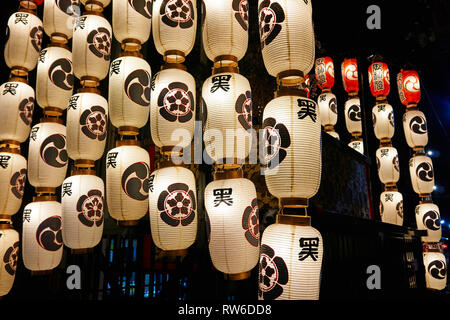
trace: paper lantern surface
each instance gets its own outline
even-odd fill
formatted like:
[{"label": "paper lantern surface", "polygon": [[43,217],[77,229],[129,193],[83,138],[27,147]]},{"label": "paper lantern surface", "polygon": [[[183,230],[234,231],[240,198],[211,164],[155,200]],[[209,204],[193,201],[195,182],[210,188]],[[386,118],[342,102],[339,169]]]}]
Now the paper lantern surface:
[{"label": "paper lantern surface", "polygon": [[133,41],[130,41],[130,39],[138,40],[141,44],[145,43],[149,38],[151,29],[152,4],[152,0],[113,0],[112,7],[112,23],[114,35],[120,43],[124,42],[133,45]]},{"label": "paper lantern surface", "polygon": [[337,104],[337,100],[335,95],[331,92],[326,92],[319,95],[318,100],[318,104],[321,122],[322,126],[332,125],[334,126],[337,122],[338,115]]},{"label": "paper lantern surface", "polygon": [[380,202],[379,206],[380,210],[380,214],[382,222],[393,224],[401,226],[403,225],[404,216],[403,207],[403,197],[401,193],[396,191],[385,191],[380,194]]},{"label": "paper lantern surface", "polygon": [[80,2],[79,0],[72,0],[68,1],[58,0],[45,0],[44,4],[43,21],[43,25],[45,33],[50,37],[54,37],[59,40],[64,38],[69,39],[73,36],[73,26],[76,16],[80,14],[81,11]]},{"label": "paper lantern surface", "polygon": [[22,203],[25,187],[27,172],[27,161],[22,155],[8,152],[2,152],[0,149],[0,211],[2,215],[13,215],[18,212]]},{"label": "paper lantern surface", "polygon": [[427,289],[441,290],[445,289],[447,281],[447,265],[446,258],[443,253],[435,252],[423,252],[423,258],[425,269],[425,273],[426,285]]},{"label": "paper lantern surface", "polygon": [[432,203],[424,203],[416,206],[415,211],[417,230],[427,230],[427,235],[422,237],[422,242],[440,242],[442,234],[441,223],[440,211],[438,206]]},{"label": "paper lantern surface", "polygon": [[344,59],[344,60],[341,65],[341,71],[343,83],[344,88],[347,93],[358,93],[359,89],[358,74],[358,69],[357,60],[355,59]]},{"label": "paper lantern surface", "polygon": [[379,180],[384,184],[390,185],[394,184],[398,182],[400,176],[400,172],[399,159],[397,150],[393,147],[380,147],[376,152],[376,158]]},{"label": "paper lantern surface", "polygon": [[18,232],[12,229],[4,229],[0,231],[0,297],[4,296],[8,294],[12,288],[14,283],[16,273],[20,247],[19,242],[19,236]]},{"label": "paper lantern surface", "polygon": [[401,70],[397,75],[397,85],[400,101],[406,106],[413,104],[417,104],[420,100],[421,96],[420,83],[419,77],[417,72],[413,70]]},{"label": "paper lantern surface", "polygon": [[334,85],[335,78],[334,71],[334,67],[333,60],[329,57],[324,57],[316,59],[315,64],[315,72],[318,86],[322,89],[326,88],[331,89]]},{"label": "paper lantern surface", "polygon": [[372,118],[374,130],[376,136],[378,140],[390,140],[393,136],[395,132],[394,114],[392,106],[389,104],[381,103],[383,104],[377,104],[373,107],[372,112]]},{"label": "paper lantern surface", "polygon": [[408,110],[403,116],[403,127],[405,136],[407,143],[410,148],[421,148],[425,147],[428,143],[428,134],[427,121],[424,113],[418,110]]},{"label": "paper lantern surface", "polygon": [[356,98],[351,98],[346,101],[344,111],[345,115],[346,127],[348,131],[352,134],[362,134],[362,120],[361,122],[362,117],[361,112],[360,100],[357,96]]},{"label": "paper lantern surface", "polygon": [[373,62],[369,67],[369,73],[368,73],[370,89],[373,96],[376,97],[385,97],[389,94],[390,90],[390,82],[389,69],[386,63],[382,62]]},{"label": "paper lantern surface", "polygon": [[416,193],[420,195],[425,194],[432,194],[435,183],[434,180],[434,173],[432,159],[425,155],[420,154],[411,158],[409,162],[409,167],[410,177],[413,189]]},{"label": "paper lantern surface", "polygon": [[352,141],[347,145],[351,148],[359,152],[359,153],[364,154],[364,144],[362,140],[354,140],[356,141]]}]

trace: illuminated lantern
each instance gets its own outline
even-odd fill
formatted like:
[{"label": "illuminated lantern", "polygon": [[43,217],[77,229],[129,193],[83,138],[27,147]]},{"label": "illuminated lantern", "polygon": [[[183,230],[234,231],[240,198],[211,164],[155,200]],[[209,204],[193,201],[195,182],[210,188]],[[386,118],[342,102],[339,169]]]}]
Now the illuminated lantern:
[{"label": "illuminated lantern", "polygon": [[264,232],[261,243],[261,248],[259,264],[259,281],[258,296],[260,300],[318,300],[320,291],[320,281],[323,252],[323,243],[321,234],[315,229],[310,226],[303,226],[280,223],[276,223],[267,227]]},{"label": "illuminated lantern", "polygon": [[404,217],[403,208],[403,197],[401,193],[397,191],[385,191],[380,194],[380,201],[379,205],[380,209],[380,214],[382,222],[402,226]]},{"label": "illuminated lantern", "polygon": [[41,48],[43,35],[42,21],[34,14],[30,12],[20,12],[20,11],[11,15],[8,21],[7,30],[7,39],[4,51],[5,61],[8,67],[13,70],[11,72],[15,75],[22,76],[26,76],[29,71],[33,70],[36,66]]},{"label": "illuminated lantern", "polygon": [[434,174],[432,160],[428,156],[419,153],[414,155],[409,162],[410,175],[412,186],[414,191],[421,196],[424,195],[428,195],[433,192],[434,182]]},{"label": "illuminated lantern", "polygon": [[219,73],[211,75],[204,83],[202,89],[202,100],[203,106],[207,111],[207,117],[204,138],[206,150],[208,154],[214,161],[219,162],[225,159],[229,159],[241,164],[250,152],[252,134],[247,130],[252,128],[252,101],[251,88],[247,79],[243,76],[237,73]]},{"label": "illuminated lantern", "polygon": [[27,162],[17,149],[0,149],[0,211],[2,215],[13,215],[20,209],[24,192],[27,173]]},{"label": "illuminated lantern", "polygon": [[112,7],[112,23],[114,35],[117,40],[128,48],[136,50],[140,49],[141,45],[147,41],[150,35],[151,27],[152,5],[152,0],[113,0]]},{"label": "illuminated lantern", "polygon": [[0,292],[0,297],[7,295],[12,288],[15,278],[19,253],[19,236],[18,232],[11,228],[11,224],[0,224]]},{"label": "illuminated lantern", "polygon": [[378,175],[381,182],[386,185],[390,186],[394,185],[398,182],[400,174],[399,161],[397,149],[393,147],[380,147],[376,152],[376,159],[378,171]]},{"label": "illuminated lantern", "polygon": [[119,128],[119,134],[123,129],[120,127],[133,127],[133,130],[138,133],[138,128],[144,127],[149,118],[149,114],[151,83],[151,70],[149,64],[142,58],[131,56],[127,56],[118,58],[112,62],[109,80],[109,113],[111,122],[115,127]]},{"label": "illuminated lantern", "polygon": [[397,84],[399,96],[402,103],[406,106],[416,106],[420,99],[421,95],[420,86],[420,82],[419,77],[417,72],[412,70],[401,70],[397,75]]},{"label": "illuminated lantern", "polygon": [[362,139],[356,139],[352,141],[347,145],[351,148],[357,151],[362,154],[364,154],[364,145]]},{"label": "illuminated lantern", "polygon": [[232,179],[226,179],[216,180],[208,184],[205,189],[205,206],[207,213],[207,221],[209,233],[209,250],[213,265],[218,270],[233,277],[238,277],[238,274],[247,273],[257,265],[258,261],[260,239],[259,226],[259,213],[255,186],[250,180],[242,178],[236,178]]},{"label": "illuminated lantern", "polygon": [[55,188],[61,185],[66,176],[67,168],[68,156],[66,148],[66,127],[60,123],[52,122],[42,122],[51,120],[51,118],[43,118],[40,123],[35,125],[32,129],[30,135],[28,158],[28,178],[31,185],[37,188]]},{"label": "illuminated lantern", "polygon": [[358,136],[362,134],[362,120],[361,122],[362,117],[361,114],[360,99],[357,97],[349,99],[345,102],[345,107],[344,111],[345,115],[345,121],[347,130],[354,136]]},{"label": "illuminated lantern", "polygon": [[335,95],[331,92],[326,92],[321,94],[318,98],[318,104],[321,122],[322,126],[326,127],[327,126],[334,126],[337,122],[338,115],[337,104],[337,100]]},{"label": "illuminated lantern", "polygon": [[372,112],[372,116],[374,131],[377,139],[383,142],[388,142],[393,136],[395,131],[394,116],[392,105],[383,103],[381,104],[377,104],[373,107]]},{"label": "illuminated lantern", "polygon": [[[130,225],[137,224],[137,220],[141,219],[147,213],[149,205],[148,199],[150,168],[150,161],[148,152],[139,146],[139,141],[135,140],[124,140],[118,142],[118,146],[108,152],[106,160],[106,198],[109,212],[112,218],[117,220],[124,225]],[[120,145],[127,143],[131,145]]]},{"label": "illuminated lantern", "polygon": [[80,14],[80,4],[79,0],[64,1],[56,0],[45,0],[44,4],[43,21],[44,31],[50,38],[59,42],[65,42],[72,37],[73,31],[73,26],[76,16]]},{"label": "illuminated lantern", "polygon": [[[165,69],[156,74],[152,91],[152,95],[150,111],[150,123],[151,135],[154,142],[158,147],[169,146],[174,146],[187,147],[190,143],[194,134],[196,88],[195,79],[186,71],[178,69]],[[177,138],[177,131],[179,134]]]},{"label": "illuminated lantern", "polygon": [[357,60],[355,59],[344,59],[344,60],[341,65],[341,71],[343,82],[343,84],[345,91],[351,95],[355,95],[359,92],[358,71]]},{"label": "illuminated lantern", "polygon": [[373,96],[377,98],[377,100],[384,100],[389,93],[390,89],[390,81],[389,70],[387,64],[383,62],[373,62],[369,67],[369,79],[370,89]]},{"label": "illuminated lantern", "polygon": [[74,79],[72,65],[72,53],[64,47],[50,46],[40,52],[37,69],[36,90],[36,100],[40,107],[44,109],[47,114],[61,115],[63,110],[67,109],[67,102],[72,94]]},{"label": "illuminated lantern", "polygon": [[427,230],[427,236],[423,236],[422,239],[423,242],[440,242],[442,234],[441,225],[441,221],[439,207],[432,203],[422,203],[417,205],[415,209],[416,220],[417,230]]},{"label": "illuminated lantern", "polygon": [[423,259],[426,275],[425,273],[426,285],[427,289],[440,290],[445,289],[447,282],[447,267],[446,258],[443,253],[439,252],[423,252]]},{"label": "illuminated lantern", "polygon": [[181,250],[186,249],[192,245],[196,239],[197,227],[197,205],[196,186],[194,174],[188,169],[181,167],[167,167],[155,171],[150,177],[152,187],[150,187],[149,202],[150,226],[153,240],[156,246],[164,250]]},{"label": "illuminated lantern", "polygon": [[61,261],[63,250],[62,226],[61,209],[61,204],[57,202],[55,196],[47,196],[42,198],[25,206],[23,213],[22,242],[22,255],[24,264],[26,268],[32,271],[44,271],[53,269],[59,265]]},{"label": "illuminated lantern", "polygon": [[72,44],[73,58],[73,66],[74,74],[81,82],[83,86],[95,87],[99,85],[99,81],[105,78],[108,73],[110,61],[112,34],[111,27],[107,19],[101,16],[91,14],[78,17],[74,27]]},{"label": "illuminated lantern", "polygon": [[69,157],[77,162],[77,160],[90,160],[94,161],[99,159],[103,155],[105,148],[107,132],[108,116],[108,103],[106,99],[96,92],[83,92],[82,88],[81,91],[71,97],[68,104],[67,119],[67,152]]},{"label": "illuminated lantern", "polygon": [[152,27],[153,41],[158,52],[166,57],[167,61],[174,62],[183,62],[186,55],[190,53],[195,43],[197,20],[196,0],[155,0],[153,4]]},{"label": "illuminated lantern", "polygon": [[403,116],[403,127],[406,140],[409,147],[417,151],[424,148],[428,143],[428,138],[427,121],[424,113],[418,110],[408,110]]},{"label": "illuminated lantern", "polygon": [[0,87],[0,141],[10,140],[17,141],[19,144],[27,140],[30,130],[35,102],[35,96],[33,88],[27,84],[17,81],[4,82]]},{"label": "illuminated lantern", "polygon": [[329,57],[322,57],[324,58],[320,58],[316,59],[315,64],[315,72],[318,86],[322,89],[331,89],[334,85],[335,78],[334,73],[334,67],[333,60]]},{"label": "illuminated lantern", "polygon": [[95,175],[95,171],[89,170],[79,170],[82,171],[89,171],[85,174],[78,174],[71,176],[64,180],[61,193],[62,219],[62,236],[64,244],[71,249],[85,249],[94,247],[99,243],[102,237],[104,217],[104,185],[103,180]]},{"label": "illuminated lantern", "polygon": [[86,10],[93,11],[101,11],[110,4],[111,0],[80,0],[83,5],[85,6]]},{"label": "illuminated lantern", "polygon": [[213,61],[217,61],[226,60],[225,57],[233,56],[237,61],[243,58],[246,52],[248,44],[248,13],[249,5],[247,0],[220,1],[212,0],[202,1],[202,39],[203,47],[208,58]]},{"label": "illuminated lantern", "polygon": [[[291,1],[269,0],[258,0],[258,7],[259,31],[263,58],[265,66],[269,74],[276,77],[296,77],[303,76],[311,70],[315,60],[315,43],[312,16],[312,6],[311,1]],[[297,73],[299,70],[303,75]]]},{"label": "illuminated lantern", "polygon": [[309,199],[316,194],[320,184],[321,176],[321,121],[315,101],[302,97],[289,95],[276,98],[268,103],[264,110],[263,119],[263,146],[266,151],[264,155],[264,162],[268,167],[265,173],[265,179],[270,193],[278,198],[296,198]]}]

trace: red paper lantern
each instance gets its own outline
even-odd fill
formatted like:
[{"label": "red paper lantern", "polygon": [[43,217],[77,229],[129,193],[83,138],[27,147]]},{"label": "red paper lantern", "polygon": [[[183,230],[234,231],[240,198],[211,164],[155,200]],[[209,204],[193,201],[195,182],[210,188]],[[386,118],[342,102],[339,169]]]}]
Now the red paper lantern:
[{"label": "red paper lantern", "polygon": [[390,89],[390,82],[389,69],[386,63],[382,62],[375,62],[370,65],[369,70],[369,81],[371,93],[375,97],[379,100],[383,100],[389,93]]},{"label": "red paper lantern", "polygon": [[419,77],[417,72],[413,70],[401,70],[397,75],[397,84],[399,95],[401,101],[405,106],[412,105],[416,105],[420,100],[421,95],[420,86],[420,82]]},{"label": "red paper lantern", "polygon": [[316,77],[318,85],[321,89],[329,88],[330,89],[333,87],[335,79],[334,72],[334,67],[333,60],[329,57],[322,57],[324,58],[320,58],[316,59],[315,64],[315,69]]},{"label": "red paper lantern", "polygon": [[346,59],[342,62],[341,67],[341,72],[343,81],[343,85],[346,92],[350,94],[351,93],[358,93],[359,89],[358,75],[358,71],[357,60],[353,58],[351,59]]}]

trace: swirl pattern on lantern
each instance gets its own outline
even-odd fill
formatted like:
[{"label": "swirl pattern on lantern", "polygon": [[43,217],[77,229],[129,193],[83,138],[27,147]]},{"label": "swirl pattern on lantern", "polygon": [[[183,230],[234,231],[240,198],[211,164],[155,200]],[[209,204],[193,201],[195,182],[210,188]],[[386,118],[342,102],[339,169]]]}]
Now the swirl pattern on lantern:
[{"label": "swirl pattern on lantern", "polygon": [[36,231],[36,239],[39,245],[44,249],[48,251],[56,251],[61,248],[63,244],[62,233],[61,226],[62,228],[62,221],[60,216],[52,216],[41,222]]},{"label": "swirl pattern on lantern", "polygon": [[28,97],[30,98],[23,99],[20,103],[18,108],[19,110],[19,115],[21,119],[25,124],[25,125],[29,125],[32,123],[32,119],[34,108],[34,103],[35,99],[32,97]]},{"label": "swirl pattern on lantern", "polygon": [[143,16],[149,19],[151,19],[152,7],[152,0],[128,0],[129,5],[137,12],[139,13]]},{"label": "swirl pattern on lantern", "polygon": [[131,198],[136,200],[143,201],[148,199],[149,186],[149,182],[150,168],[146,163],[142,162],[138,162],[129,166],[124,172],[122,176],[121,182],[123,191]]},{"label": "swirl pattern on lantern", "polygon": [[53,84],[60,88],[64,90],[72,90],[74,83],[74,78],[73,74],[72,63],[69,59],[62,58],[53,62],[50,67],[48,73],[49,78]]},{"label": "swirl pattern on lantern", "polygon": [[444,261],[438,260],[434,260],[429,264],[427,269],[431,276],[436,279],[441,280],[445,278],[447,271],[446,264]]},{"label": "swirl pattern on lantern", "polygon": [[281,24],[285,19],[285,14],[283,8],[276,2],[271,3],[271,0],[265,0],[261,2],[258,10],[259,14],[259,26],[260,38],[262,49],[266,45],[268,45],[277,37],[280,32],[282,28]]},{"label": "swirl pattern on lantern", "polygon": [[149,106],[150,102],[150,81],[151,83],[150,75],[147,71],[142,69],[138,69],[130,73],[127,77],[124,83],[124,89],[129,99],[138,104],[145,107]]},{"label": "swirl pattern on lantern", "polygon": [[19,253],[19,243],[17,240],[12,246],[7,249],[5,253],[3,259],[4,264],[5,262],[5,269],[8,274],[12,276],[14,276],[16,272]]},{"label": "swirl pattern on lantern", "polygon": [[53,134],[46,138],[41,145],[40,150],[40,154],[45,163],[51,166],[58,168],[64,167],[67,163],[68,159],[68,155],[66,149],[66,136],[59,134]]},{"label": "swirl pattern on lantern", "polygon": [[44,29],[40,26],[37,26],[30,30],[30,37],[32,45],[37,52],[38,52],[41,50],[43,34]]}]

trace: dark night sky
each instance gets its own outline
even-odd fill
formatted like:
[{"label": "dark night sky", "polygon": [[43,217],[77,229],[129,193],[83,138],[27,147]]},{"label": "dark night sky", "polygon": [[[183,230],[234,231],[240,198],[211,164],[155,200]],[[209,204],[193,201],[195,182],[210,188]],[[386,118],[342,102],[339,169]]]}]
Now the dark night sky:
[{"label": "dark night sky", "polygon": [[[399,151],[402,170],[399,187],[405,198],[409,198],[410,208],[414,208],[418,200],[411,187],[408,170],[408,161],[411,154],[404,137],[401,122],[404,108],[399,99],[394,79],[400,68],[407,67],[416,69],[421,77],[422,97],[419,107],[427,116],[429,132],[429,143],[427,150],[437,150],[440,156],[433,158],[436,183],[440,188],[433,195],[433,199],[440,207],[442,216],[450,223],[450,170],[448,165],[450,161],[450,93],[448,89],[450,85],[450,18],[450,2],[446,0],[402,0],[378,1],[374,0],[342,1],[317,1],[312,2],[317,45],[317,56],[328,55],[335,59],[336,83],[333,89],[342,107],[346,98],[340,75],[340,64],[345,57],[358,57],[363,65],[369,65],[367,57],[377,53],[382,55],[390,68],[391,82],[391,91],[387,99],[394,108],[397,126],[393,144]],[[367,15],[366,10],[370,4],[378,4],[381,9],[381,30],[368,30],[366,26]],[[2,4],[0,30],[5,30],[8,18],[18,8],[18,0],[9,0]],[[368,90],[367,69],[361,71],[365,77],[366,113],[371,111],[374,101]],[[0,62],[1,82],[7,81],[9,70],[1,57]],[[250,0],[251,6],[250,15],[256,15],[256,0]],[[376,143],[371,126],[368,131],[369,142]],[[5,45],[5,33],[0,31],[0,48]],[[344,132],[343,117],[340,118],[342,132]],[[42,5],[38,12],[42,19]],[[0,53],[3,58],[3,48]],[[45,41],[43,47],[47,46]]]}]

